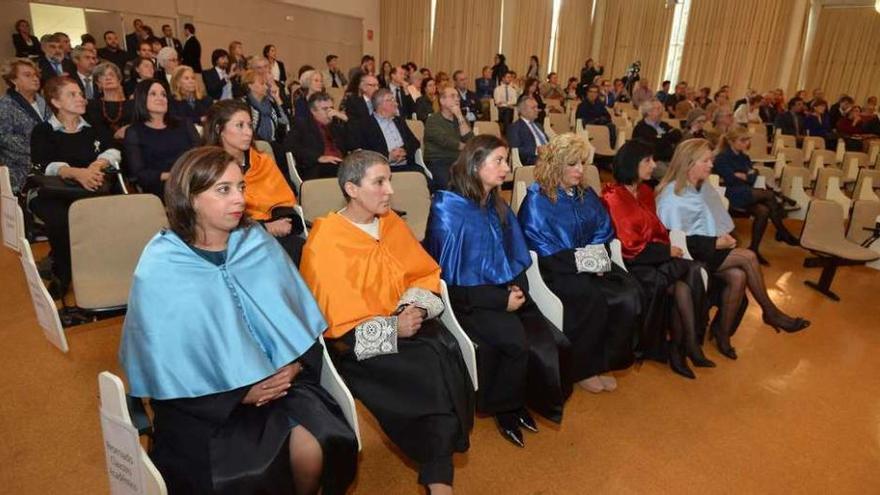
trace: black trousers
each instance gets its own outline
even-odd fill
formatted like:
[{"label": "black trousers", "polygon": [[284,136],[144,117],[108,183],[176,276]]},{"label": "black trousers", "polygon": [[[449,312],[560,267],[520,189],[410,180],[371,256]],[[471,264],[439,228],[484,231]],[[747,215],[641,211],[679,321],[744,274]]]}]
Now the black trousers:
[{"label": "black trousers", "polygon": [[44,222],[46,234],[50,245],[53,259],[53,274],[61,281],[62,290],[66,290],[71,282],[71,259],[68,212],[73,201],[65,199],[42,197],[38,195],[30,202],[30,209],[38,218]]}]

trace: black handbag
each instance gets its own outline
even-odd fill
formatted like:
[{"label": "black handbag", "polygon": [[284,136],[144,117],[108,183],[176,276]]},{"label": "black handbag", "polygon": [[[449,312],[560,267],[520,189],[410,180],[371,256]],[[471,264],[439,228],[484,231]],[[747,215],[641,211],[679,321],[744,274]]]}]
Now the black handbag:
[{"label": "black handbag", "polygon": [[71,179],[65,179],[59,176],[35,175],[29,176],[27,180],[27,189],[36,189],[39,197],[51,199],[60,199],[74,201],[81,199],[103,196],[111,194],[115,183],[117,171],[113,170],[104,171],[105,178],[101,187],[93,191],[88,190],[82,186],[79,182]]}]

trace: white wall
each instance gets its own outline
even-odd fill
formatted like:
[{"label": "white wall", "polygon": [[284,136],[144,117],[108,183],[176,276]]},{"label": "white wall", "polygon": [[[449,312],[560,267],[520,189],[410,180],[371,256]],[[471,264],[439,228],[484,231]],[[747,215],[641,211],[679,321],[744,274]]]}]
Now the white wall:
[{"label": "white wall", "polygon": [[[378,58],[379,54],[380,18],[380,0],[281,0],[283,2],[330,12],[362,18],[364,31],[362,35],[363,43],[363,51]],[[373,40],[367,40],[367,30],[373,30]]]}]

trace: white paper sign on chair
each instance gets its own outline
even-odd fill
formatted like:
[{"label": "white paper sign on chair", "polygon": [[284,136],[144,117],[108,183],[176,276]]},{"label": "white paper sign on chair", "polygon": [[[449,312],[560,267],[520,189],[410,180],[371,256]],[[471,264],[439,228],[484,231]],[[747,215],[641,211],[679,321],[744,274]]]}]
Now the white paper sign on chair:
[{"label": "white paper sign on chair", "polygon": [[19,239],[24,237],[23,219],[19,205],[14,197],[2,195],[2,204],[0,204],[0,211],[2,211],[2,235],[4,245],[16,252],[20,252]]},{"label": "white paper sign on chair", "polygon": [[108,475],[112,495],[142,495],[146,493],[143,482],[142,466],[140,461],[141,451],[137,429],[131,424],[123,421],[101,410],[101,422]]},{"label": "white paper sign on chair", "polygon": [[20,238],[19,243],[21,250],[20,260],[24,270],[31,298],[39,324],[46,338],[63,352],[68,352],[69,348],[60,319],[52,298],[48,292],[40,277],[29,245],[24,238]]}]

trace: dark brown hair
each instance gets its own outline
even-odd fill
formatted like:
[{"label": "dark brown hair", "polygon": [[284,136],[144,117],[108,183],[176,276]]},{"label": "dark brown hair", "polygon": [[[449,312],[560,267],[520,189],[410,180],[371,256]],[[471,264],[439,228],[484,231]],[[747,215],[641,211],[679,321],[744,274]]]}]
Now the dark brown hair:
[{"label": "dark brown hair", "polygon": [[[187,151],[176,161],[170,172],[170,176],[165,185],[165,207],[170,229],[186,242],[190,244],[195,243],[197,228],[197,214],[194,208],[194,198],[199,194],[207,190],[219,180],[226,171],[229,165],[234,163],[234,158],[219,146],[202,146]],[[246,213],[239,222],[239,227],[249,225],[250,221]]]},{"label": "dark brown hair", "polygon": [[[477,135],[469,140],[450,169],[450,189],[482,206],[484,188],[479,175],[479,171],[488,157],[495,149],[508,146],[506,141],[493,135]],[[489,194],[488,201],[492,202],[502,224],[506,224],[507,211],[508,207],[500,195],[500,187],[495,187]]]},{"label": "dark brown hair", "polygon": [[210,146],[222,146],[221,132],[236,113],[243,112],[250,116],[250,108],[246,103],[240,100],[221,100],[213,104],[209,109],[206,115],[205,123],[203,133],[203,144]]},{"label": "dark brown hair", "polygon": [[52,109],[53,113],[57,114],[59,110],[52,102],[52,99],[60,97],[62,88],[63,88],[69,84],[75,85],[79,87],[75,80],[64,74],[63,76],[56,76],[49,79],[43,87],[43,95],[49,107]]}]

